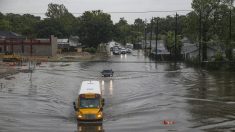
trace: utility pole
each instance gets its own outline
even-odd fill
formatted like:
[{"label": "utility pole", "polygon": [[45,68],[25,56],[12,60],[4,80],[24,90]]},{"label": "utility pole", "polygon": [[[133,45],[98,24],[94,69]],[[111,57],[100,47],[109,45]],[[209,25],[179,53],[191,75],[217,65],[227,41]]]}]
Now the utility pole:
[{"label": "utility pole", "polygon": [[151,20],[151,24],[150,29],[151,27],[150,38],[150,53],[151,55],[152,47],[152,35],[153,23],[153,17]]},{"label": "utility pole", "polygon": [[202,14],[200,10],[199,19],[199,65],[201,62],[201,43],[202,29]]},{"label": "utility pole", "polygon": [[145,30],[147,30],[145,26],[144,33],[144,37],[145,41],[144,39],[145,43],[145,51],[146,53],[147,43],[147,38],[146,33],[147,31]]},{"label": "utility pole", "polygon": [[176,11],[175,25],[175,43],[174,48],[175,52],[174,50],[175,54],[174,52],[175,56],[174,55],[175,59],[176,62],[177,57],[177,53],[176,49],[178,48],[176,48],[177,42],[177,36],[178,32],[177,34],[178,30],[177,32],[178,22],[178,15]]},{"label": "utility pole", "polygon": [[[140,41],[139,37],[140,31],[140,26],[138,22],[138,30],[137,43],[141,42]],[[142,36],[142,35],[141,34],[141,36]]]},{"label": "utility pole", "polygon": [[230,54],[230,58],[228,59],[232,60],[233,58],[233,53],[232,46],[233,48],[232,43],[232,5],[233,1],[232,3],[233,0],[231,0],[230,11],[230,22],[229,27],[230,31],[229,29],[229,33],[230,45],[229,43],[230,47],[229,45],[230,49],[229,50]]},{"label": "utility pole", "polygon": [[145,45],[145,52],[146,54],[147,42],[147,28],[146,23],[147,25],[147,20],[145,18],[145,26],[144,33]]},{"label": "utility pole", "polygon": [[155,32],[156,38],[155,37],[156,41],[156,50],[155,48],[156,52],[155,50],[156,54],[156,60],[157,60],[158,46],[158,33],[159,33],[158,29],[159,21],[157,17],[157,24],[155,28]]}]

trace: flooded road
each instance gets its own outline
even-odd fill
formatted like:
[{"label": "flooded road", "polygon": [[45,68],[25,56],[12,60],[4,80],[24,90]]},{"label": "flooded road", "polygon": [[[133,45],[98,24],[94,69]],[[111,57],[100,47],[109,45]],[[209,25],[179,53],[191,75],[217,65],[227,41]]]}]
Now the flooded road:
[{"label": "flooded road", "polygon": [[[220,132],[229,131],[235,131],[235,74],[227,72],[209,72],[202,70],[189,67],[182,63],[152,63],[149,59],[144,57],[141,52],[136,52],[131,55],[125,55],[111,56],[108,62],[86,62],[56,63],[44,63],[40,66],[36,67],[34,73],[20,73],[14,76],[15,78],[11,80],[1,79],[0,81],[2,85],[0,89],[0,131],[3,132],[44,132],[48,131],[53,132],[67,132],[88,131],[93,132],[97,131],[116,132],[150,132],[163,131],[196,132],[201,131],[212,132],[216,131]],[[82,80],[98,80],[101,82],[105,100],[105,104],[104,111],[105,115],[103,124],[93,125],[89,124],[81,125],[77,125],[72,103],[76,99]],[[111,69],[115,72],[113,78],[102,78],[100,72],[104,69]],[[174,123],[164,125],[165,121],[169,121]]]}]

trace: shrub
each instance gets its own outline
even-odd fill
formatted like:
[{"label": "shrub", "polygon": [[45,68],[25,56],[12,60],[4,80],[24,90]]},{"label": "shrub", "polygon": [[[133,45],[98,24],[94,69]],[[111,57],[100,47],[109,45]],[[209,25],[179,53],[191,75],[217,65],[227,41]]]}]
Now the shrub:
[{"label": "shrub", "polygon": [[221,52],[217,52],[219,53],[216,53],[215,57],[215,61],[223,61],[224,59],[224,58]]},{"label": "shrub", "polygon": [[96,48],[92,47],[90,48],[85,48],[83,51],[91,53],[96,53]]}]

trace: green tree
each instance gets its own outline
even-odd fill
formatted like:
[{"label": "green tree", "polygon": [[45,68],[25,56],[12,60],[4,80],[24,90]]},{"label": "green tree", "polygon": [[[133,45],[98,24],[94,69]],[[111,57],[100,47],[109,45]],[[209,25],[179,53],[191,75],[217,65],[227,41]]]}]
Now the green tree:
[{"label": "green tree", "polygon": [[79,22],[79,32],[78,32],[80,39],[81,43],[88,47],[92,47],[97,48],[100,43],[106,43],[112,39],[113,25],[113,23],[110,15],[99,10],[95,10],[97,11],[87,11],[80,17]]},{"label": "green tree", "polygon": [[[200,16],[201,14],[202,32],[202,41],[203,39],[202,52],[203,60],[207,60],[207,44],[209,40],[216,38],[216,36],[220,37],[221,40],[224,40],[224,38],[227,38],[226,40],[228,41],[227,34],[229,33],[226,28],[228,27],[228,24],[224,23],[224,18],[226,18],[225,16],[229,16],[227,14],[228,11],[225,11],[229,8],[228,7],[233,5],[233,0],[193,0],[192,5],[192,7],[197,15]],[[217,32],[219,28],[221,32],[222,30],[222,34],[218,32]],[[227,48],[230,52],[231,53],[231,48]],[[231,54],[227,56],[229,58],[231,58]],[[221,21],[223,24],[224,25],[220,25]],[[230,21],[227,19],[226,22]]]},{"label": "green tree", "polygon": [[170,31],[167,33],[166,41],[167,47],[166,45],[167,49],[171,52],[169,53],[176,55],[174,56],[179,56],[181,53],[181,46],[182,48],[181,38],[178,34],[177,39],[176,45],[175,42],[175,33]]},{"label": "green tree", "polygon": [[11,29],[10,24],[10,22],[8,20],[2,19],[0,21],[0,30],[9,31]]},{"label": "green tree", "polygon": [[130,30],[131,29],[130,26],[124,18],[120,18],[119,22],[115,24],[115,29],[117,37],[116,35],[114,39],[114,40],[121,43],[125,45],[128,41]]},{"label": "green tree", "polygon": [[64,37],[64,29],[60,22],[54,19],[49,19],[48,18],[44,19],[45,20],[39,22],[35,27],[35,29],[37,32],[37,37],[42,38],[47,38],[51,36],[49,35],[54,35],[58,37]]},{"label": "green tree", "polygon": [[199,42],[199,37],[198,39],[199,33],[198,35],[199,31],[199,16],[193,11],[191,12],[186,15],[186,19],[184,23],[184,25],[183,32],[184,36],[188,37],[191,41],[195,43],[195,42]]},{"label": "green tree", "polygon": [[53,19],[57,19],[67,15],[70,14],[66,8],[63,4],[59,5],[59,4],[50,3],[49,5],[48,3],[48,8],[46,13],[45,14],[46,16]]},{"label": "green tree", "polygon": [[67,39],[70,35],[74,35],[75,33],[74,27],[75,27],[77,23],[76,24],[76,19],[67,9],[63,4],[59,5],[59,4],[50,3],[49,5],[48,3],[48,8],[46,14],[45,14],[48,18],[53,19],[54,19],[53,21],[57,22],[55,23],[60,23],[62,29],[58,29],[61,31],[63,30],[62,35],[62,37],[67,37]]},{"label": "green tree", "polygon": [[40,21],[40,17],[32,16],[34,15],[26,14],[22,15],[9,13],[2,17],[4,19],[0,19],[0,29],[8,31],[10,31],[18,33],[30,38],[34,36],[35,36],[36,32],[34,30],[34,26]]}]

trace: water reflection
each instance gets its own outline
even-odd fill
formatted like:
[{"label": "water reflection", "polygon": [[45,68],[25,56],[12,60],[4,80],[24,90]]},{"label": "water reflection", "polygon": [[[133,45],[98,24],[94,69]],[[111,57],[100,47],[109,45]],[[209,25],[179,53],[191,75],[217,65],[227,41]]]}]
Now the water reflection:
[{"label": "water reflection", "polygon": [[103,123],[77,123],[77,131],[80,132],[104,132]]},{"label": "water reflection", "polygon": [[[101,81],[101,87],[103,95],[105,95],[105,93],[109,93],[107,94],[112,96],[113,94],[113,80],[111,79],[105,80],[107,79]],[[107,90],[109,91],[106,91]]]},{"label": "water reflection", "polygon": [[28,90],[28,95],[31,96],[37,95],[37,86],[32,83],[32,81],[30,81],[29,92]]},{"label": "water reflection", "polygon": [[[188,108],[192,116],[193,128],[202,129],[206,131],[220,131],[229,130],[234,128],[234,114],[235,106],[234,104],[235,100],[234,95],[235,97],[235,91],[233,88],[235,87],[234,80],[235,77],[234,74],[228,73],[223,73],[211,72],[213,73],[203,74],[198,74],[195,79],[189,80],[193,85],[188,88],[188,96],[191,98],[187,100],[187,101],[190,106]],[[184,85],[187,87],[189,86]]]}]

